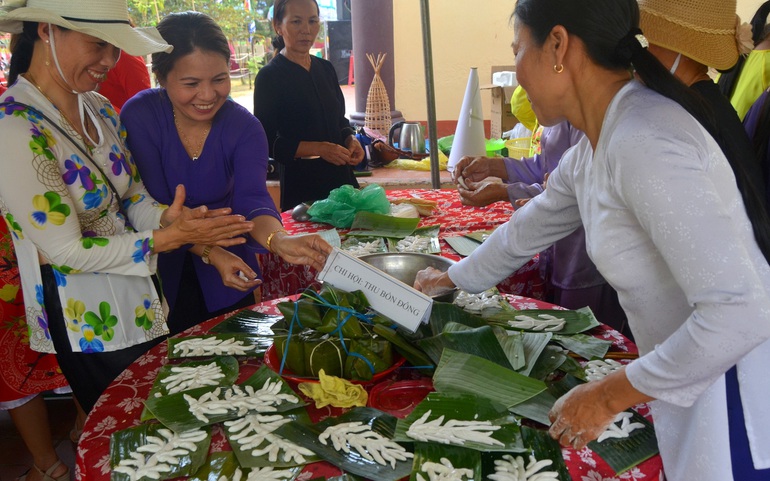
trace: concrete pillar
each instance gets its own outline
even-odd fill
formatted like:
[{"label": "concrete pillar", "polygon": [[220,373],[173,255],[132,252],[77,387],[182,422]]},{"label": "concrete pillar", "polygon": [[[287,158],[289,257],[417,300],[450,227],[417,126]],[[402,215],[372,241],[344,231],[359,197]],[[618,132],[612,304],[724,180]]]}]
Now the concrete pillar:
[{"label": "concrete pillar", "polygon": [[371,53],[375,56],[379,53],[386,53],[387,57],[381,70],[380,75],[388,94],[390,105],[392,122],[403,120],[403,116],[395,107],[395,93],[393,23],[393,9],[392,0],[353,0],[351,4],[352,39],[354,59],[355,97],[355,113],[351,114],[350,122],[356,126],[364,126],[367,96],[374,74],[374,70],[365,54]]}]

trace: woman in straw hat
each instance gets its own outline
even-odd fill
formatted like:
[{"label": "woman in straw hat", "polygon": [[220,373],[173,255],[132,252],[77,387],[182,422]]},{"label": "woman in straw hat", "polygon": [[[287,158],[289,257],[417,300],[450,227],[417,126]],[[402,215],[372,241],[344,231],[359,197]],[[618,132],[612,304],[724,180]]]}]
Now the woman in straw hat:
[{"label": "woman in straw hat", "polygon": [[[551,436],[579,449],[598,437],[621,411],[650,400],[667,480],[718,481],[768,479],[770,435],[770,378],[765,374],[770,360],[770,238],[760,227],[769,220],[761,204],[744,204],[743,196],[758,197],[749,183],[734,180],[747,176],[740,163],[729,164],[714,138],[716,128],[700,97],[672,76],[646,48],[648,43],[640,29],[637,0],[519,0],[514,11],[514,52],[518,79],[529,95],[540,123],[550,125],[566,119],[587,136],[567,152],[548,180],[548,188],[514,213],[510,222],[497,229],[473,254],[443,273],[427,270],[418,273],[417,286],[432,293],[454,285],[474,293],[494,285],[546,246],[583,224],[589,253],[603,276],[617,291],[642,357],[601,379],[582,384],[558,400],[551,412]],[[732,434],[748,437],[747,444],[731,443]],[[644,84],[631,76],[632,67]]]},{"label": "woman in straw hat", "polygon": [[229,215],[229,210],[185,209],[184,187],[180,185],[170,208],[156,203],[144,188],[124,141],[125,133],[110,103],[94,92],[123,50],[136,56],[171,49],[156,33],[130,28],[125,0],[29,0],[26,5],[5,6],[0,14],[0,29],[19,35],[11,63],[11,86],[0,99],[0,139],[5,153],[0,160],[0,204],[13,238],[21,276],[32,349],[42,352],[54,352],[80,404],[88,412],[106,386],[134,360],[168,332],[153,277],[158,254],[191,243],[230,245],[246,242],[240,236],[251,228],[240,215]]},{"label": "woman in straw hat", "polygon": [[737,62],[740,54],[748,53],[745,39],[746,29],[738,28],[739,22],[735,13],[736,0],[689,0],[688,9],[681,9],[679,3],[662,0],[639,0],[640,16],[640,26],[650,44],[649,51],[678,79],[702,96],[713,114],[717,131],[716,139],[729,161],[743,163],[742,169],[749,173],[745,181],[755,183],[752,189],[764,193],[762,198],[744,197],[746,203],[762,201],[766,192],[765,182],[748,136],[735,110],[708,73],[709,67],[726,70]]},{"label": "woman in straw hat", "polygon": [[309,264],[320,271],[326,254],[332,249],[319,235],[289,236],[281,226],[280,216],[266,187],[267,141],[261,123],[250,112],[230,99],[229,52],[227,38],[212,17],[199,12],[190,11],[166,15],[158,25],[159,34],[174,47],[172,53],[160,52],[152,55],[153,70],[162,88],[145,90],[127,102],[121,114],[128,133],[127,141],[150,193],[161,202],[171,201],[175,185],[182,183],[187,186],[189,208],[205,204],[214,207],[230,207],[253,223],[248,244],[227,248],[199,245],[166,254],[159,259],[159,271],[170,308],[168,325],[172,335],[212,317],[254,303],[253,291],[261,282],[257,253],[268,249],[292,264]]}]

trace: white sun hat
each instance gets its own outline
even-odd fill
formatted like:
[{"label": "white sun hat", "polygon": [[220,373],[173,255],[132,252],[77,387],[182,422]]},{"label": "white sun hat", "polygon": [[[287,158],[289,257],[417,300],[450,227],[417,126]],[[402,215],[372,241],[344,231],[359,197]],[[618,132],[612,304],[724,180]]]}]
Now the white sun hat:
[{"label": "white sun hat", "polygon": [[170,52],[174,47],[165,42],[155,28],[134,28],[130,25],[126,0],[6,0],[4,3],[0,0],[0,31],[12,33],[21,33],[23,22],[27,21],[54,24],[65,28],[96,37],[109,43],[131,55],[142,56],[158,52]]}]

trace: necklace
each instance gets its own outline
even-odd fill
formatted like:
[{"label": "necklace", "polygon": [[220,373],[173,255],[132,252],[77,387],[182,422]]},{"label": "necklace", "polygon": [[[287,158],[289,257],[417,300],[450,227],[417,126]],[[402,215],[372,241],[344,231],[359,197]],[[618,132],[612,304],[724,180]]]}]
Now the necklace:
[{"label": "necklace", "polygon": [[207,126],[198,140],[197,149],[193,151],[191,147],[193,144],[187,136],[178,121],[175,111],[172,109],[175,125],[183,143],[183,145],[194,162],[198,160],[201,156],[204,144],[210,129],[211,128]]},{"label": "necklace", "polygon": [[[91,144],[87,139],[85,135],[83,135],[78,131],[75,123],[68,117],[64,111],[58,107],[55,103],[43,90],[38,84],[33,76],[30,72],[26,72],[23,76],[36,87],[39,92],[50,102],[73,131],[77,134],[80,139],[89,150],[93,148]],[[88,118],[86,117],[83,128],[88,128],[87,126]]]}]

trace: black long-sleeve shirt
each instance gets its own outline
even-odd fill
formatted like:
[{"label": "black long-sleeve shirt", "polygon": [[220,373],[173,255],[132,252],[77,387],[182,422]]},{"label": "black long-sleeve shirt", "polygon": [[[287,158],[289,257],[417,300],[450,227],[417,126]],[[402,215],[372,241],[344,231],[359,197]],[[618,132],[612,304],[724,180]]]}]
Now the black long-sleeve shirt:
[{"label": "black long-sleeve shirt", "polygon": [[279,54],[267,65],[260,70],[256,78],[254,98],[254,114],[261,121],[267,136],[270,154],[281,166],[280,172],[281,210],[287,210],[302,202],[325,199],[332,189],[348,184],[359,187],[351,166],[336,166],[322,159],[296,159],[296,152],[300,141],[324,141],[344,145],[345,138],[355,133],[345,115],[345,101],[332,63],[311,55],[311,67],[309,71]]}]

